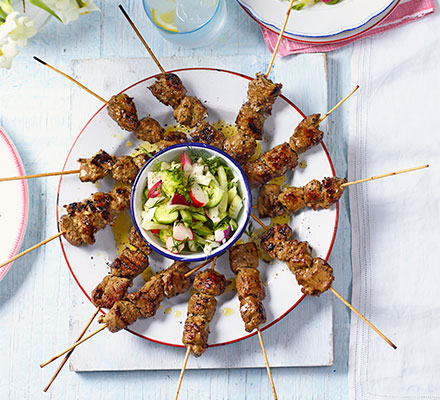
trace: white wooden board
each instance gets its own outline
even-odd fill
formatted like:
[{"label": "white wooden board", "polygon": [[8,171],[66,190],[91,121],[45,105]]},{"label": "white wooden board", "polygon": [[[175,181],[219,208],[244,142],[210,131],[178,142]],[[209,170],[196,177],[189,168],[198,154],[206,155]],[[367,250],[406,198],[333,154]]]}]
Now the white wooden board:
[{"label": "white wooden board", "polygon": [[[285,318],[263,334],[271,366],[275,367],[332,365],[333,361],[333,333],[332,324],[333,314],[332,299],[327,293],[320,298],[307,298]],[[162,369],[180,369],[184,354],[184,349],[169,347],[149,342],[124,331],[114,335],[105,331],[77,349],[71,357],[70,368],[76,371]],[[283,94],[294,102],[296,98],[311,111],[324,112],[327,108],[326,60],[324,55],[317,54],[287,61],[278,61],[273,70],[273,79],[284,84]],[[106,98],[134,82],[158,72],[150,58],[140,59],[112,60],[81,60],[73,61],[73,73],[76,78]],[[187,368],[240,368],[265,367],[257,337],[252,338],[230,345],[210,349],[199,359],[191,358]],[[267,60],[260,57],[175,57],[161,60],[163,65],[168,69],[197,66],[208,67],[219,67],[251,75],[258,71],[265,70]],[[75,136],[90,117],[101,105],[97,100],[78,88],[72,86],[71,105],[71,136]],[[71,278],[70,292],[72,307],[70,311],[70,341],[74,341],[95,308],[85,297],[75,282]],[[95,324],[89,330],[93,330],[99,325]]]}]

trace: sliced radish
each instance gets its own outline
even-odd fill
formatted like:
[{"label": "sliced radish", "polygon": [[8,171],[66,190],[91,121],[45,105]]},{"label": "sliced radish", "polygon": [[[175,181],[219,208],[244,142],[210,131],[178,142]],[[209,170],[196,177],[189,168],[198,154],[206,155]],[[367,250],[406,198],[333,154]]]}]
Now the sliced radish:
[{"label": "sliced radish", "polygon": [[160,233],[160,229],[152,229],[151,232],[153,234],[159,234]]},{"label": "sliced radish", "polygon": [[229,225],[228,228],[224,230],[224,233],[225,239],[229,238],[231,231],[231,229]]},{"label": "sliced radish", "polygon": [[151,187],[151,188],[148,193],[148,197],[151,198],[155,198],[160,196],[161,194],[162,186],[162,182],[161,180],[157,182]]},{"label": "sliced radish", "polygon": [[180,161],[181,161],[182,168],[184,172],[190,172],[192,169],[192,162],[189,156],[184,152],[182,152]]},{"label": "sliced radish", "polygon": [[177,241],[171,236],[169,236],[166,242],[166,246],[168,250],[169,251],[175,254],[177,254],[181,252],[184,249],[185,245],[184,243],[180,243]]},{"label": "sliced radish", "polygon": [[208,203],[209,199],[209,197],[207,193],[203,191],[203,189],[196,183],[194,183],[190,191],[190,197],[195,207],[202,207]]},{"label": "sliced radish", "polygon": [[178,193],[175,193],[171,199],[170,204],[171,205],[181,205],[188,206],[191,204],[189,204],[184,196]]},{"label": "sliced radish", "polygon": [[225,231],[221,230],[215,230],[214,234],[215,236],[215,241],[220,243],[221,242],[225,239]]},{"label": "sliced radish", "polygon": [[184,224],[182,223],[175,223],[173,227],[173,236],[175,240],[182,241],[186,239],[190,240],[194,240],[194,235],[192,230],[190,228],[186,228]]}]

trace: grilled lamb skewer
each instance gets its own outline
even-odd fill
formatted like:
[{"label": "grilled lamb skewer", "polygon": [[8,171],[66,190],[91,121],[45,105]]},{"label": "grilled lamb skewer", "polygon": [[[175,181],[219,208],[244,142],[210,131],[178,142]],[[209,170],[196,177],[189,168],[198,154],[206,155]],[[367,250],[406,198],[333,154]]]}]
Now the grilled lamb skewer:
[{"label": "grilled lamb skewer", "polygon": [[185,323],[182,342],[187,346],[195,357],[200,357],[206,350],[208,346],[209,325],[215,315],[217,302],[215,297],[224,293],[226,287],[229,283],[223,275],[211,269],[199,272],[194,279],[193,288],[198,291],[190,297],[188,305],[187,317]]},{"label": "grilled lamb skewer", "polygon": [[108,103],[107,111],[110,117],[124,130],[131,132],[135,131],[137,129],[139,122],[137,115],[137,110],[132,98],[125,94],[123,93],[112,96]]},{"label": "grilled lamb skewer", "polygon": [[188,263],[180,262],[176,261],[168,268],[155,274],[140,290],[134,293],[130,293],[125,300],[116,301],[108,313],[104,316],[100,317],[99,322],[107,324],[109,331],[114,333],[132,324],[140,317],[146,318],[154,316],[162,301],[166,298],[170,298],[186,292],[191,285],[191,277],[184,277],[189,270]]},{"label": "grilled lamb skewer", "polygon": [[60,218],[59,225],[60,231],[64,232],[64,236],[69,243],[75,246],[80,246],[83,244],[95,244],[95,235],[97,231],[104,228],[108,225],[113,225],[116,218],[119,213],[129,208],[130,204],[130,189],[125,187],[114,188],[111,192],[98,192],[93,194],[87,199],[82,202],[75,202],[65,206],[67,213]]},{"label": "grilled lamb skewer", "polygon": [[319,119],[320,114],[313,114],[303,119],[296,128],[289,141],[289,144],[285,143],[274,148],[264,153],[258,160],[244,164],[243,169],[249,181],[251,188],[255,188],[264,184],[275,178],[283,175],[289,170],[296,169],[298,154],[304,152],[309,148],[321,142],[324,134],[315,125]]},{"label": "grilled lamb skewer", "polygon": [[331,266],[324,260],[320,258],[312,256],[312,250],[307,242],[299,242],[293,239],[293,233],[291,228],[286,224],[278,224],[266,231],[261,238],[261,246],[271,257],[285,262],[291,271],[296,277],[298,284],[302,286],[301,291],[305,294],[318,296],[330,288],[334,279],[333,270]]},{"label": "grilled lamb skewer", "polygon": [[338,201],[346,189],[343,185],[347,183],[347,180],[343,178],[332,177],[325,178],[320,182],[316,180],[312,180],[302,187],[286,187],[281,191],[280,185],[272,184],[267,184],[261,188],[257,203],[257,209],[260,217],[274,217],[288,213],[294,213],[305,207],[310,207],[314,210],[322,208],[327,209]]},{"label": "grilled lamb skewer", "polygon": [[130,229],[129,238],[129,243],[135,250],[129,247],[125,247],[121,254],[113,262],[110,266],[111,275],[106,275],[93,291],[91,295],[92,301],[96,306],[107,308],[111,308],[116,301],[121,300],[126,297],[128,288],[132,286],[132,282],[134,278],[142,273],[149,265],[148,255],[151,254],[151,249],[143,240],[139,235],[134,226]]},{"label": "grilled lamb skewer", "polygon": [[260,274],[258,269],[259,259],[258,251],[254,242],[244,244],[236,245],[231,248],[229,252],[229,258],[231,270],[236,274],[236,284],[237,292],[240,303],[240,310],[241,316],[245,324],[245,331],[251,332],[262,324],[266,322],[266,314],[262,302],[265,297],[265,291],[260,278]]}]

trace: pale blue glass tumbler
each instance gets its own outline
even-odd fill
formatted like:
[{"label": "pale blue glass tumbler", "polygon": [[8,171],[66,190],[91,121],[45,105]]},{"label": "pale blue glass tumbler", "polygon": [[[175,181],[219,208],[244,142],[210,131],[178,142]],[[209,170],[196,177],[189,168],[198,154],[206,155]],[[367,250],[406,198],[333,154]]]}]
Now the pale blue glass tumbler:
[{"label": "pale blue glass tumbler", "polygon": [[[191,26],[188,30],[183,26],[177,28],[168,26],[160,21],[158,17],[158,13],[156,8],[158,0],[143,0],[143,6],[148,17],[153,24],[158,30],[161,35],[167,40],[179,46],[193,48],[203,47],[211,44],[222,30],[226,20],[227,12],[226,0],[218,0],[215,6],[212,10],[212,14],[200,22],[198,26]],[[187,0],[196,3],[204,0]],[[196,11],[197,7],[191,11]]]}]

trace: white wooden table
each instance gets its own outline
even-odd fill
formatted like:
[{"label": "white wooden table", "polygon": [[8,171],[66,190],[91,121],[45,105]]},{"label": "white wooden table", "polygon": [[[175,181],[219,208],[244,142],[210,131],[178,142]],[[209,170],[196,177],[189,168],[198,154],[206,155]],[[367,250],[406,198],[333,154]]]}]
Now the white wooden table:
[{"label": "white wooden table", "polygon": [[[178,376],[178,371],[119,372],[115,373],[100,372],[77,374],[65,370],[60,374],[50,393],[44,395],[42,390],[52,374],[53,368],[41,370],[38,366],[45,358],[68,343],[69,311],[71,300],[68,290],[70,276],[56,241],[16,262],[7,276],[0,284],[0,318],[2,330],[0,349],[0,399],[28,399],[51,398],[74,399],[142,399],[168,399],[173,397]],[[69,128],[70,83],[33,61],[30,56],[36,55],[66,71],[70,71],[70,61],[74,59],[144,57],[145,52],[121,16],[115,2],[96,1],[102,12],[92,14],[68,26],[62,26],[52,20],[16,60],[12,71],[0,71],[0,124],[12,138],[20,153],[28,174],[57,170],[65,158],[71,135],[62,134]],[[348,338],[350,314],[342,305],[336,302],[334,317],[334,365],[330,367],[308,368],[277,368],[273,372],[280,399],[331,399],[347,397]],[[159,57],[198,55],[255,55],[270,58],[259,29],[232,0],[228,3],[230,16],[225,32],[215,46],[194,50],[177,48],[162,39],[146,19],[140,1],[124,1],[124,5]],[[238,369],[234,370],[219,370],[187,371],[181,391],[181,399],[272,399],[265,369]],[[55,233],[55,210],[57,178],[29,181],[30,206],[28,228],[22,248],[26,248]],[[348,299],[351,281],[349,220],[347,214],[347,201],[344,197],[340,204],[340,215],[338,232],[330,261],[335,268],[336,277],[335,288]],[[334,104],[349,91],[351,45],[328,55],[329,103]],[[348,120],[346,107],[330,117],[326,143],[334,162],[337,176],[345,176]],[[302,92],[295,102],[306,113],[314,112]],[[314,82],[310,82],[310,92],[313,93]],[[318,300],[306,298],[305,303]],[[84,123],[89,115],[83,115]],[[301,70],[291,74],[302,74]]]}]

